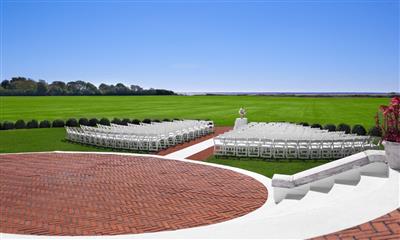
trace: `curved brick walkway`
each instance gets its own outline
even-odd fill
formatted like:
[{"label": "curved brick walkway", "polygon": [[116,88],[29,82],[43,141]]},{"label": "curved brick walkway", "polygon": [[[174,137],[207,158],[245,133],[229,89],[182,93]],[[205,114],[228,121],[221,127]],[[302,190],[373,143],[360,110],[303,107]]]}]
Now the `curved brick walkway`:
[{"label": "curved brick walkway", "polygon": [[115,155],[49,153],[13,154],[0,155],[0,233],[12,233],[46,235],[93,235],[139,233],[178,229],[210,224],[224,221],[244,215],[260,207],[266,201],[267,191],[262,184],[250,177],[228,170],[190,163],[146,157],[138,157]]},{"label": "curved brick walkway", "polygon": [[400,208],[394,211],[383,216],[366,223],[341,231],[315,238],[313,240],[324,240],[335,239],[339,240],[344,239],[370,239],[379,240],[400,239]]}]

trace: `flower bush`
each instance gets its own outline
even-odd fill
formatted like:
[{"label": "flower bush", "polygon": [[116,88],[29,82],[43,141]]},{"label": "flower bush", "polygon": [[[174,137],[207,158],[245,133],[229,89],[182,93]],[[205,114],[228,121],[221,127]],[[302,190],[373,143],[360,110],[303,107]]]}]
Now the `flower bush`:
[{"label": "flower bush", "polygon": [[376,122],[376,126],[380,128],[382,133],[382,139],[387,141],[400,143],[400,97],[395,97],[391,99],[389,106],[382,105],[379,109],[380,110],[377,114],[375,118]]}]

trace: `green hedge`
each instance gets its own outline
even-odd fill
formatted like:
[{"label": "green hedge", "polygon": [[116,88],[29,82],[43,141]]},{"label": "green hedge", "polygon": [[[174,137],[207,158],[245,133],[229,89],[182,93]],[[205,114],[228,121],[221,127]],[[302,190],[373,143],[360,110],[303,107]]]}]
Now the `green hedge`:
[{"label": "green hedge", "polygon": [[39,124],[37,120],[32,120],[28,122],[26,126],[28,128],[38,128],[39,126]]},{"label": "green hedge", "polygon": [[40,122],[39,127],[40,128],[50,128],[51,126],[51,125],[50,121],[46,120],[44,120]]},{"label": "green hedge", "polygon": [[[86,118],[81,118],[78,120],[74,118],[70,118],[65,123],[62,119],[57,119],[51,122],[47,120],[43,120],[39,123],[37,120],[33,119],[26,123],[24,120],[18,120],[14,123],[15,122],[8,121],[0,122],[0,130],[20,129],[27,128],[48,128],[52,127],[54,128],[67,126],[72,127],[77,127],[81,125],[96,126],[98,123],[104,125],[110,125],[110,120],[106,118],[102,118],[99,120],[96,118],[92,118],[89,120]],[[378,127],[373,127],[367,132],[364,126],[357,124],[352,127],[350,125],[342,123],[336,126],[333,124],[327,124],[322,127],[322,124],[315,123],[310,126],[313,128],[327,129],[329,131],[343,131],[346,133],[351,133],[359,135],[368,135],[376,137],[381,137],[382,133]],[[141,121],[137,119],[129,120],[131,119],[125,118],[121,119],[117,118],[113,118],[112,123],[123,125],[127,125],[129,123],[139,125]],[[161,122],[157,119],[152,120],[148,119],[144,119],[142,123]],[[300,125],[305,126],[309,126],[309,124],[305,122],[300,123]],[[172,120],[168,119],[162,119],[166,122]],[[178,118],[173,120],[179,120]]]}]

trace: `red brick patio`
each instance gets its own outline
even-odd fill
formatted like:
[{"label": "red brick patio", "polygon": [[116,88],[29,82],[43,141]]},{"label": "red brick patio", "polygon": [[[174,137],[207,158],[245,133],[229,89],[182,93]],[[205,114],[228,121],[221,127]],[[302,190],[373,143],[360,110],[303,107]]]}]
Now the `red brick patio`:
[{"label": "red brick patio", "polygon": [[346,239],[364,239],[379,240],[400,239],[400,208],[394,211],[376,219],[371,221],[348,229],[330,234],[313,239],[316,240],[322,240],[339,239],[337,240]]},{"label": "red brick patio", "polygon": [[263,205],[267,197],[267,191],[263,185],[250,177],[228,170],[190,163],[152,158],[115,155],[86,154],[37,153],[39,154],[14,154],[0,155],[0,232],[43,235],[107,235],[152,232],[185,228],[221,222],[247,214]]}]

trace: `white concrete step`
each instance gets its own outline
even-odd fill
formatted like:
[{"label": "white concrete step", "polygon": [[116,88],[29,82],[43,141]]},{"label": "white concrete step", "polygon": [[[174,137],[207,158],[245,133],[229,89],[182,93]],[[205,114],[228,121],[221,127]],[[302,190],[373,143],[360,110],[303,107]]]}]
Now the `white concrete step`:
[{"label": "white concrete step", "polygon": [[282,200],[278,205],[277,203],[276,212],[277,214],[290,211],[295,212],[299,211],[304,212],[313,209],[328,207],[332,207],[333,205],[344,204],[355,199],[362,199],[363,197],[367,197],[383,186],[388,179],[386,178],[365,176],[361,176],[360,180],[357,185],[339,184],[334,184],[330,191],[326,193],[311,190],[302,198],[298,200],[296,199],[286,199]]}]

